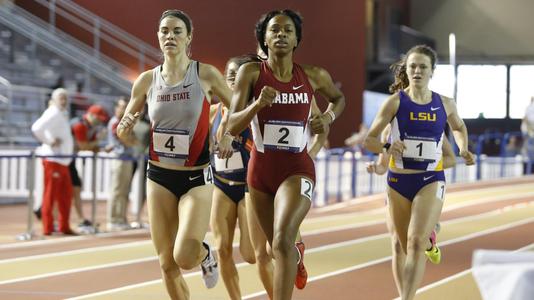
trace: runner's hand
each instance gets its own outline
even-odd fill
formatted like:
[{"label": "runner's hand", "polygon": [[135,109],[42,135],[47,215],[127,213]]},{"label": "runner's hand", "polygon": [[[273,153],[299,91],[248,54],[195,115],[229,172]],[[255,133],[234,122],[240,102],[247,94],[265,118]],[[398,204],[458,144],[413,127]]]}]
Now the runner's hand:
[{"label": "runner's hand", "polygon": [[233,149],[232,144],[234,137],[229,134],[231,133],[225,133],[218,142],[216,147],[216,151],[217,155],[220,159],[225,159],[231,157],[233,153]]},{"label": "runner's hand", "polygon": [[136,113],[132,115],[131,113],[125,114],[122,118],[117,127],[117,135],[120,139],[124,139],[128,138],[128,137],[131,132],[141,113],[137,112]]},{"label": "runner's hand", "polygon": [[399,141],[395,141],[390,147],[388,151],[388,154],[391,154],[397,156],[402,156],[403,153],[406,148],[406,147],[402,141],[398,140]]},{"label": "runner's hand", "polygon": [[314,115],[309,119],[309,123],[311,128],[311,132],[314,134],[320,134],[325,133],[328,129],[330,123],[329,122],[329,118],[324,115]]},{"label": "runner's hand", "polygon": [[460,155],[464,160],[466,165],[474,165],[475,163],[474,154],[467,150],[460,151]]},{"label": "runner's hand", "polygon": [[275,89],[271,87],[265,85],[262,89],[257,101],[257,102],[261,109],[267,106],[272,106],[272,103],[276,97],[279,92]]}]

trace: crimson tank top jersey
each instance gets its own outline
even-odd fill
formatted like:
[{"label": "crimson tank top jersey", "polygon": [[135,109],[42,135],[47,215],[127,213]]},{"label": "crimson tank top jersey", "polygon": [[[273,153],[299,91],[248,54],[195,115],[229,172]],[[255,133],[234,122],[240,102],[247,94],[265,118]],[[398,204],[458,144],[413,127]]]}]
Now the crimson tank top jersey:
[{"label": "crimson tank top jersey", "polygon": [[260,73],[253,91],[253,100],[259,98],[263,86],[269,86],[279,91],[271,106],[262,108],[252,120],[252,126],[254,145],[249,163],[248,184],[255,188],[268,193],[275,194],[278,187],[284,180],[293,175],[303,175],[315,181],[315,170],[313,162],[309,156],[306,148],[308,137],[308,122],[311,112],[311,103],[314,91],[304,71],[300,65],[293,63],[292,79],[287,83],[281,82],[275,78],[267,62],[260,63]]},{"label": "crimson tank top jersey", "polygon": [[209,163],[209,103],[201,87],[199,76],[199,62],[191,61],[184,77],[183,81],[173,86],[167,85],[161,74],[162,65],[153,69],[153,80],[147,96],[148,111],[151,122],[150,146],[149,151],[150,160],[181,166],[197,166]]}]

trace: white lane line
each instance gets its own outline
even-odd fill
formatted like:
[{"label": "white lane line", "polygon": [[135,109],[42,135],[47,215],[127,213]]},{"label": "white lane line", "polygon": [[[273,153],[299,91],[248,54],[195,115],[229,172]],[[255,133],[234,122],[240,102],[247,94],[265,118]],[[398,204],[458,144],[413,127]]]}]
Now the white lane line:
[{"label": "white lane line", "polygon": [[380,200],[385,198],[385,193],[383,192],[371,195],[357,197],[353,199],[346,201],[329,205],[322,207],[315,208],[314,211],[321,213],[328,212],[349,207],[353,206],[357,206],[363,204],[372,202]]},{"label": "white lane line", "polygon": [[93,247],[81,249],[64,251],[44,254],[28,256],[0,260],[0,267],[5,264],[23,261],[27,261],[47,258],[63,256],[67,256],[81,254],[96,252],[101,251],[106,251],[132,247],[143,246],[147,244],[151,244],[151,240],[144,240],[140,241],[130,242],[125,243],[103,246]]},{"label": "white lane line", "polygon": [[0,294],[7,294],[7,295],[11,294],[16,295],[20,297],[20,295],[24,295],[41,296],[39,297],[46,296],[55,296],[58,298],[62,298],[67,297],[75,293],[71,292],[56,292],[42,291],[14,290],[10,290],[8,291],[0,290]]},{"label": "white lane line", "polygon": [[35,280],[45,278],[81,272],[91,271],[99,269],[109,268],[127,265],[130,264],[141,263],[145,262],[154,261],[159,259],[155,256],[151,257],[147,257],[138,259],[123,261],[112,263],[91,266],[87,267],[71,269],[56,272],[46,273],[38,275],[17,278],[8,280],[0,281],[0,285],[10,284],[25,281]]},{"label": "white lane line", "polygon": [[[137,229],[120,232],[113,232],[99,233],[95,235],[91,235],[72,237],[68,237],[46,240],[38,240],[0,245],[0,250],[7,249],[38,247],[45,245],[67,243],[93,239],[96,237],[102,238],[134,235],[142,233],[148,233],[148,229]],[[508,195],[504,196],[494,196],[472,201],[469,200],[465,203],[452,204],[444,207],[443,212],[449,211],[475,205],[482,203],[487,203],[508,200],[518,198],[520,197],[516,195]],[[340,217],[352,217],[356,218],[360,215],[364,215],[378,213],[385,210],[385,206],[380,208],[352,213],[348,213],[331,216],[324,216],[305,219],[305,223],[311,224],[325,221],[338,219]],[[384,193],[376,195],[368,196],[370,199],[361,200],[361,197],[353,200],[347,201],[355,204],[375,201],[375,198],[381,198],[386,197]],[[349,229],[373,225],[375,223],[361,223],[351,227],[341,228],[343,229]],[[472,193],[476,191],[459,191],[449,193],[448,195],[454,194],[459,196],[463,193]],[[534,196],[534,193],[523,193],[524,197]],[[317,233],[311,230],[311,235],[323,233],[322,231],[317,231]],[[489,188],[479,188],[476,192],[486,190]],[[332,206],[337,205],[344,206],[346,202],[338,204],[333,204]]]},{"label": "white lane line", "polygon": [[[511,181],[504,186],[494,187],[490,186],[484,187],[476,187],[476,184],[472,183],[455,183],[448,186],[448,189],[461,188],[468,186],[472,189],[468,190],[461,190],[448,192],[449,195],[454,194],[459,196],[463,196],[471,193],[480,191],[485,192],[492,189],[501,188],[509,188],[523,185],[527,184],[531,180],[523,181],[525,180],[518,181],[516,180],[519,178],[512,178],[509,180],[505,179],[495,180],[496,183],[500,183],[503,181]],[[377,194],[362,196],[358,197],[338,203],[314,209],[316,211],[320,213],[332,211],[358,205],[364,203],[372,202],[381,199],[385,199],[386,195],[385,191]],[[488,183],[492,181],[484,181],[481,183]],[[517,181],[515,184],[514,181]]]},{"label": "white lane line", "polygon": [[[337,226],[330,226],[326,228],[300,232],[303,237],[307,237],[313,235],[323,234],[337,231],[353,229],[375,225],[380,224],[385,224],[385,216],[379,220],[362,222],[361,223],[349,224]],[[461,222],[465,220],[472,220],[485,217],[489,215],[498,215],[504,210],[508,209],[514,205],[506,206],[502,208],[489,211],[481,214],[462,217],[457,218],[441,222],[443,224],[453,224]],[[523,197],[503,196],[499,197],[492,197],[484,199],[487,202],[481,201],[481,203],[488,203],[500,201],[506,201],[510,200],[519,199]],[[470,205],[465,205],[460,207],[455,207],[448,209],[444,209],[442,213],[446,211],[450,211],[466,207]],[[524,202],[515,205],[530,205],[534,204],[532,200],[531,202]],[[474,205],[480,204],[478,201]]]},{"label": "white lane line", "polygon": [[[102,291],[84,295],[79,296],[65,299],[66,300],[79,300],[84,299],[101,296],[113,293],[131,289],[136,288],[162,283],[162,279],[158,279],[154,280],[131,285],[121,287],[113,289]],[[194,276],[201,276],[201,271],[191,272],[192,273],[183,274],[183,277],[186,278]],[[237,268],[241,268],[249,263],[243,262],[236,265]]]},{"label": "white lane line", "polygon": [[445,212],[460,209],[471,206],[474,206],[480,204],[485,204],[497,202],[501,201],[505,201],[517,199],[530,197],[534,196],[534,192],[525,192],[518,195],[517,194],[513,195],[507,195],[493,196],[482,198],[477,198],[477,200],[471,200],[459,203],[449,205],[444,207],[443,212]]},{"label": "white lane line", "polygon": [[[157,279],[155,280],[149,281],[117,288],[103,291],[84,295],[76,297],[67,298],[64,300],[75,300],[86,299],[88,298],[101,296],[117,292],[120,292],[125,290],[147,286],[155,284],[162,283],[162,279]],[[186,274],[182,276],[185,277],[190,274]]]},{"label": "white lane line", "polygon": [[[528,224],[534,222],[534,217],[530,218],[492,228],[471,234],[461,237],[448,240],[444,242],[439,242],[440,246],[448,245],[457,243],[476,238],[501,231],[504,231],[516,227]],[[309,278],[307,282],[312,282],[318,280],[327,278],[339,275],[356,270],[371,266],[385,262],[391,259],[391,255],[383,258],[378,259],[362,264],[355,265],[347,268],[330,272]],[[263,291],[248,295],[247,295],[242,299],[248,299],[267,294]],[[462,276],[457,274],[456,273],[457,277]],[[314,250],[314,248],[310,250]]]},{"label": "white lane line", "polygon": [[[470,268],[440,280],[427,285],[417,290],[416,294],[418,294],[447,283],[452,281],[465,275],[472,272],[472,268]],[[532,244],[531,244],[515,250],[510,252],[517,252],[528,251],[534,248],[534,243]],[[395,299],[399,299],[401,298],[397,298]]]},{"label": "white lane line", "polygon": [[[501,231],[509,229],[534,222],[534,217],[510,223],[471,234],[461,237],[448,240],[440,243],[440,245],[447,245],[456,243]],[[343,269],[319,275],[308,279],[308,282],[312,282],[318,280],[338,275],[359,269],[375,265],[390,260],[392,256],[389,256],[361,264],[356,265]],[[311,253],[358,244],[363,242],[387,237],[390,235],[386,233],[380,235],[367,237],[318,247],[307,250],[306,253]],[[107,290],[72,298],[66,300],[74,300],[85,299],[93,297],[107,295],[112,293],[131,289],[161,282],[161,278],[157,280],[131,285],[124,286],[119,288]],[[244,299],[250,299],[250,298],[266,294],[264,291],[244,296]],[[200,272],[184,274],[184,278],[200,275]],[[243,262],[235,266],[238,268],[249,265],[248,263]]]},{"label": "white lane line", "polygon": [[[147,240],[121,244],[68,251],[24,257],[9,259],[0,261],[0,265],[13,262],[54,257],[87,253],[93,253],[97,251],[106,251],[114,249],[119,249],[140,246],[151,243],[151,241]],[[108,264],[102,264],[89,267],[79,268],[38,275],[24,277],[1,281],[0,284],[5,284],[38,279],[55,276],[64,275],[80,272],[90,271],[115,266],[119,266],[138,263],[147,261],[156,260],[157,256],[151,256],[137,259],[129,260]],[[388,237],[390,233],[383,233],[352,240],[316,247],[308,250],[307,253],[312,253],[341,247],[348,246]],[[465,221],[473,221],[477,219],[481,219],[500,214],[504,210],[512,208],[504,208],[487,212],[477,215],[468,216],[454,219],[442,222],[443,225],[459,223]],[[341,230],[339,226],[331,229],[320,230],[321,234]],[[362,224],[358,224],[354,226],[342,226],[344,229],[365,226]],[[318,234],[318,231],[310,234],[304,232],[302,236],[308,236],[312,234]],[[450,241],[440,242],[440,245],[449,245]],[[476,236],[476,234],[466,236],[466,239]],[[234,249],[239,246],[238,242],[233,244]],[[517,205],[514,207],[521,207],[525,205]]]},{"label": "white lane line", "polygon": [[44,245],[57,244],[73,242],[81,241],[86,240],[91,240],[95,238],[95,237],[102,238],[116,237],[134,235],[142,233],[149,233],[148,229],[136,229],[120,232],[113,232],[99,233],[92,235],[85,235],[69,237],[68,236],[54,239],[40,240],[25,241],[23,242],[0,245],[0,250],[9,249],[23,248],[28,247],[28,248],[35,247],[40,247]]},{"label": "white lane line", "polygon": [[[520,193],[491,196],[480,197],[476,197],[476,200],[464,200],[458,203],[454,203],[448,204],[447,199],[445,201],[445,205],[441,213],[476,205],[481,204],[491,203],[501,201],[505,201],[517,199],[524,197],[530,197],[534,196],[534,192],[523,192]],[[360,216],[365,216],[373,214],[377,214],[385,211],[387,206],[385,204],[384,206],[377,208],[367,210],[348,213],[343,213],[332,215],[316,217],[304,220],[303,225],[314,224],[323,222],[339,220],[340,219],[357,218]],[[461,195],[456,195],[454,197],[458,197]],[[448,196],[449,199],[453,197]]]}]

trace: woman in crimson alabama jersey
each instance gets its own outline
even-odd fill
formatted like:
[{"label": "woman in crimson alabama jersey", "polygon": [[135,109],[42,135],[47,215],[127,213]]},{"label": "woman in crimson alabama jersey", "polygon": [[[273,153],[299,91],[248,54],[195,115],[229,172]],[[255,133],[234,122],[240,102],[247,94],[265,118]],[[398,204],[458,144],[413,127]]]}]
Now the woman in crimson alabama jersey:
[{"label": "woman in crimson alabama jersey", "polygon": [[[323,133],[343,110],[345,101],[342,93],[334,84],[328,72],[318,67],[293,63],[293,53],[302,39],[302,19],[298,14],[290,10],[270,12],[261,17],[256,26],[256,35],[259,45],[268,57],[265,62],[245,64],[239,69],[233,96],[228,128],[219,145],[220,153],[224,156],[229,154],[232,138],[252,122],[254,145],[249,163],[249,170],[247,178],[253,209],[272,248],[275,261],[274,284],[274,299],[291,299],[292,293],[301,253],[295,246],[294,241],[300,225],[310,207],[315,177],[314,165],[306,150],[308,131]],[[331,103],[324,114],[310,118],[310,106],[315,90]]]},{"label": "woman in crimson alabama jersey", "polygon": [[119,139],[129,135],[145,103],[148,103],[148,111],[151,122],[151,139],[149,153],[149,165],[147,173],[147,197],[151,234],[158,256],[164,283],[171,299],[189,299],[189,291],[180,269],[190,270],[200,264],[205,285],[209,288],[215,287],[218,277],[217,262],[208,244],[203,241],[209,225],[212,189],[212,175],[209,166],[209,115],[210,95],[215,95],[227,105],[231,96],[231,91],[226,85],[222,75],[215,67],[192,60],[187,54],[192,38],[192,21],[184,12],[177,10],[168,10],[163,13],[160,19],[157,35],[164,58],[163,64],[141,74],[134,83],[131,98],[117,131]]}]

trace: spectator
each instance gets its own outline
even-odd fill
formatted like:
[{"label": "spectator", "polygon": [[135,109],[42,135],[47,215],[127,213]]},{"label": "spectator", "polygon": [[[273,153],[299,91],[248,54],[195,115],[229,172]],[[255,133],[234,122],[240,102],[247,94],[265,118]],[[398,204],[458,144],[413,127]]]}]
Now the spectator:
[{"label": "spectator", "polygon": [[534,95],[531,99],[531,103],[527,106],[523,120],[522,119],[521,130],[524,136],[524,141],[523,146],[522,153],[527,161],[524,166],[524,174],[531,174],[533,170],[534,164]]},{"label": "spectator", "polygon": [[363,123],[361,123],[359,127],[359,131],[353,134],[344,141],[345,145],[349,147],[353,147],[354,149],[358,151],[362,151],[363,147],[363,142],[367,134],[368,130],[367,126]]},{"label": "spectator", "polygon": [[[52,211],[54,202],[57,202],[59,214],[59,231],[65,234],[71,235],[75,234],[71,229],[69,223],[69,219],[72,196],[72,189],[70,176],[68,166],[72,159],[71,157],[48,157],[43,159],[44,173],[44,186],[42,208],[43,235],[50,235],[54,230],[54,223]],[[69,123],[67,113],[67,91],[61,87],[53,91],[51,98],[51,105],[47,108],[39,119],[32,125],[31,129],[36,138],[43,144],[41,148],[41,154],[53,156],[62,155],[73,155],[73,139],[68,126]]]},{"label": "spectator", "polygon": [[90,105],[89,100],[83,93],[84,86],[84,82],[79,80],[76,84],[76,93],[71,94],[70,109],[70,118],[81,117],[88,108]]},{"label": "spectator", "polygon": [[[137,141],[138,141],[134,147],[134,156],[138,159],[141,155],[144,156],[143,163],[139,166],[137,161],[134,162],[134,166],[132,174],[135,174],[137,168],[139,167],[143,181],[139,188],[143,196],[142,201],[139,205],[138,210],[138,215],[139,217],[146,202],[146,178],[147,162],[146,158],[148,154],[148,148],[150,141],[150,123],[148,119],[147,109],[146,104],[139,118],[139,122],[136,123],[133,129],[133,132]],[[138,227],[147,227],[148,224],[136,223],[131,226]]]},{"label": "spectator", "polygon": [[108,200],[107,211],[107,227],[108,231],[124,230],[130,228],[127,221],[127,209],[130,189],[133,172],[133,163],[132,159],[134,147],[137,143],[134,133],[120,141],[117,136],[117,127],[124,114],[127,105],[127,101],[123,96],[116,102],[114,115],[109,122],[107,126],[108,138],[108,144],[105,151],[110,151],[114,154],[114,158],[111,163],[111,194]]},{"label": "spectator", "polygon": [[512,157],[517,155],[520,154],[521,150],[521,141],[519,137],[514,135],[511,135],[505,147],[505,156]]},{"label": "spectator", "polygon": [[[71,129],[74,137],[75,145],[75,152],[82,150],[87,150],[97,152],[99,151],[99,142],[105,135],[105,130],[101,131],[101,125],[106,124],[108,118],[108,114],[102,106],[98,105],[91,105],[86,112],[81,118],[75,118],[71,120]],[[74,205],[78,216],[81,222],[78,226],[84,232],[90,230],[93,225],[90,221],[85,218],[83,212],[81,204],[81,181],[77,172],[74,159],[69,166],[73,187]]]}]

